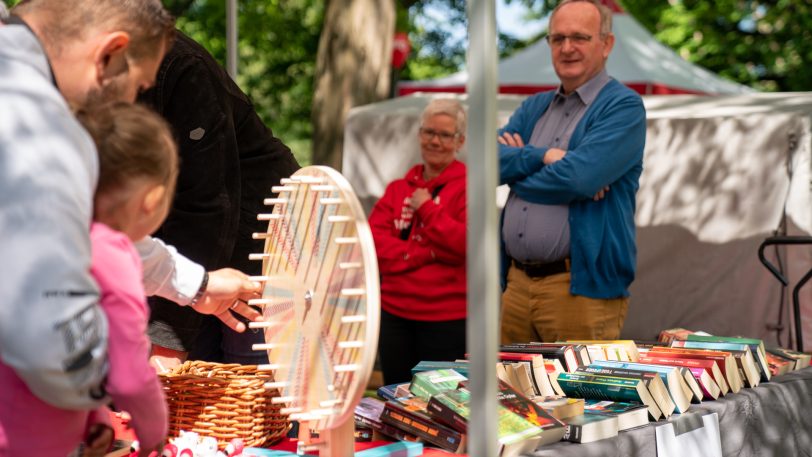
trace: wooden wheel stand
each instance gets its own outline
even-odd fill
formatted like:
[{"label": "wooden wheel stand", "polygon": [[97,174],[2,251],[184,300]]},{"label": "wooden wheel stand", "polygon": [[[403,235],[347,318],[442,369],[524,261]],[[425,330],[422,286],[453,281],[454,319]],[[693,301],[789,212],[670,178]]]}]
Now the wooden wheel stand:
[{"label": "wooden wheel stand", "polygon": [[254,233],[254,239],[266,239],[264,252],[250,255],[252,259],[263,261],[263,275],[251,278],[264,284],[262,298],[248,301],[252,305],[261,305],[264,321],[252,323],[248,327],[265,329],[265,343],[254,345],[253,350],[268,351],[270,365],[260,365],[259,370],[273,371],[275,381],[266,384],[266,388],[280,389],[280,396],[271,400],[283,406],[281,412],[300,422],[297,454],[318,450],[321,457],[346,457],[354,454],[354,410],[368,382],[376,355],[380,313],[379,275],[373,239],[362,208],[350,185],[340,173],[327,167],[311,166],[302,169],[272,189],[279,197],[264,200],[273,207],[272,213],[259,215],[259,219],[270,221],[266,233]]}]

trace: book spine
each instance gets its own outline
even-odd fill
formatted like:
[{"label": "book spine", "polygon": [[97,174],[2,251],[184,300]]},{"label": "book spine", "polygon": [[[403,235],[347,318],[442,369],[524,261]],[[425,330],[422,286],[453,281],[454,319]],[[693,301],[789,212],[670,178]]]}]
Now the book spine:
[{"label": "book spine", "polygon": [[436,397],[432,397],[427,406],[427,411],[433,419],[462,433],[467,433],[467,419],[456,411],[446,405]]},{"label": "book spine", "polygon": [[387,406],[384,410],[382,416],[382,421],[387,424],[394,426],[408,433],[416,436],[443,449],[453,452],[459,452],[463,441],[463,436],[455,430],[434,424],[418,416],[409,414],[403,411],[397,411]]}]

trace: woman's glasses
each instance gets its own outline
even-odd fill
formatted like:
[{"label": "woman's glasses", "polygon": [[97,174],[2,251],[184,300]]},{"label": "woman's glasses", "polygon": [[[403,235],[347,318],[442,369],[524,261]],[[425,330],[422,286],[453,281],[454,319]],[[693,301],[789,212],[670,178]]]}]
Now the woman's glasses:
[{"label": "woman's glasses", "polygon": [[438,131],[433,129],[425,128],[420,127],[419,132],[420,136],[423,141],[431,141],[436,135],[440,141],[443,145],[448,146],[452,145],[454,141],[459,135],[459,133],[453,133]]}]

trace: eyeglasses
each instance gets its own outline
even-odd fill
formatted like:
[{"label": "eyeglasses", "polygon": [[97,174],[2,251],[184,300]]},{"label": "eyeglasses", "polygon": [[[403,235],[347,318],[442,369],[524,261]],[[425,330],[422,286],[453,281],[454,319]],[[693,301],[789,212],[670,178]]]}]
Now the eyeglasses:
[{"label": "eyeglasses", "polygon": [[551,34],[546,36],[546,39],[551,46],[558,47],[562,46],[568,38],[573,45],[583,45],[591,41],[593,35],[589,35],[578,33],[570,35],[558,34]]},{"label": "eyeglasses", "polygon": [[455,139],[459,136],[459,133],[452,133],[437,131],[432,129],[420,127],[419,132],[420,136],[423,141],[430,141],[436,136],[438,137],[441,143],[448,146],[452,144]]}]

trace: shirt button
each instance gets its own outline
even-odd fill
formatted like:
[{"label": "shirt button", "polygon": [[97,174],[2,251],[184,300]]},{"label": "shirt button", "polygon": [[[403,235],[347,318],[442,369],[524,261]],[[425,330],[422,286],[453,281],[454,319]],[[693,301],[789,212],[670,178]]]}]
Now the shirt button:
[{"label": "shirt button", "polygon": [[518,236],[520,238],[524,237],[523,236],[523,233],[519,233]]},{"label": "shirt button", "polygon": [[566,114],[565,112],[565,117],[568,117],[569,115],[568,111]]},{"label": "shirt button", "polygon": [[529,209],[527,207],[523,207],[523,211],[525,212]]},{"label": "shirt button", "polygon": [[558,137],[554,139],[556,140],[554,141],[559,142],[560,138]]}]

